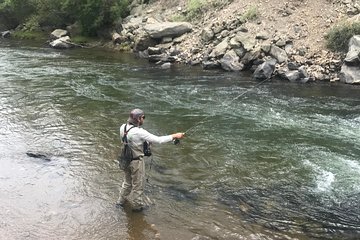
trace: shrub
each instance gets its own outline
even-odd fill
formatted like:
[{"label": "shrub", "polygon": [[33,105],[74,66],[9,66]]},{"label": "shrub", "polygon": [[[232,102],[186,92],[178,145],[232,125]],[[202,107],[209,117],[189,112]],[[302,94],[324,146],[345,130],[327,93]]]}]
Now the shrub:
[{"label": "shrub", "polygon": [[243,22],[254,20],[258,18],[258,10],[256,6],[253,6],[249,7],[246,11],[246,12],[241,15],[240,20]]},{"label": "shrub", "polygon": [[351,37],[355,35],[359,35],[360,33],[360,22],[344,22],[336,26],[331,29],[330,30],[325,37],[326,41],[326,45],[330,50],[334,51],[343,52],[347,52],[348,50],[348,44]]},{"label": "shrub", "polygon": [[65,0],[63,5],[63,9],[68,13],[70,18],[74,21],[79,21],[82,28],[83,34],[90,36],[96,35],[96,31],[100,29],[105,26],[111,25],[117,18],[126,16],[127,12],[128,0]]},{"label": "shrub", "polygon": [[187,6],[187,19],[191,20],[192,19],[199,15],[202,11],[204,7],[206,4],[206,0],[189,0]]}]

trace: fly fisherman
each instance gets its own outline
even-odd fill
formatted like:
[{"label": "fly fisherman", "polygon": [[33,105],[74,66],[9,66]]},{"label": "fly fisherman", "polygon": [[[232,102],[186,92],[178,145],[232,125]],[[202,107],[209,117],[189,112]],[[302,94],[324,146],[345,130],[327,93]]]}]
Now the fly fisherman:
[{"label": "fly fisherman", "polygon": [[174,140],[184,138],[184,133],[176,133],[164,136],[157,136],[152,134],[140,127],[144,124],[145,116],[144,112],[140,109],[133,109],[131,112],[126,124],[121,125],[120,130],[120,136],[124,144],[127,144],[131,150],[131,157],[128,163],[122,166],[120,161],[120,166],[125,173],[124,180],[120,189],[119,197],[116,203],[119,206],[123,206],[127,200],[130,204],[133,211],[141,211],[146,205],[144,192],[145,182],[145,165],[144,156],[150,156],[151,154],[149,147],[150,143],[157,143],[159,144],[173,141]]}]

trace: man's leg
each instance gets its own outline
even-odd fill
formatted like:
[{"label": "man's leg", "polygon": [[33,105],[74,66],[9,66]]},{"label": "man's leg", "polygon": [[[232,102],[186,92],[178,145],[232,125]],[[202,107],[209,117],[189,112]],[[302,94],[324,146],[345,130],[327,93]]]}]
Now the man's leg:
[{"label": "man's leg", "polygon": [[131,202],[133,210],[142,210],[145,204],[144,202],[144,198],[145,178],[145,163],[144,159],[140,159],[142,160],[133,160],[130,165],[131,170],[132,174],[131,176],[132,182],[132,193]]},{"label": "man's leg", "polygon": [[121,206],[124,204],[128,197],[131,192],[132,188],[131,170],[129,165],[124,171],[125,177],[124,175],[124,180],[121,187],[120,186],[119,197],[117,201],[116,204]]}]

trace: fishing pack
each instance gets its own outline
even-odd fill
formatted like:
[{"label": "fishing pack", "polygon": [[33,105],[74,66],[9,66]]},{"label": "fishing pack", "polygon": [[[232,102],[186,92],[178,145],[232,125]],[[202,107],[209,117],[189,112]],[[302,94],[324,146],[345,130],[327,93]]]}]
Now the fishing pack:
[{"label": "fishing pack", "polygon": [[132,160],[134,160],[134,155],[132,150],[130,146],[129,145],[127,138],[127,135],[130,130],[136,126],[134,126],[130,127],[126,132],[126,124],[124,130],[124,135],[122,138],[122,142],[123,142],[118,158],[119,166],[121,170],[123,170],[127,168]]}]

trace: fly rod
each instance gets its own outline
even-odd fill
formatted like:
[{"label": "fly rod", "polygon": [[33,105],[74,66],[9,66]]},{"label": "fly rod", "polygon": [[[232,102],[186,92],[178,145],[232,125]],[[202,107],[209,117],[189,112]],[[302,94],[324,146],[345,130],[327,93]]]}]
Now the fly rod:
[{"label": "fly rod", "polygon": [[[226,105],[226,109],[227,108],[236,100],[250,91],[255,88],[262,84],[268,80],[270,79],[268,78],[264,80],[263,80],[245,91],[240,94],[226,103],[224,103],[220,106]],[[189,135],[189,133],[188,132],[194,129],[204,123],[208,118],[213,117],[213,115],[209,115],[203,119],[195,124],[191,127],[187,129],[184,133],[184,135]],[[180,143],[180,140],[178,139],[174,139],[174,144],[176,145]],[[196,132],[197,131],[193,131],[192,133]]]}]

